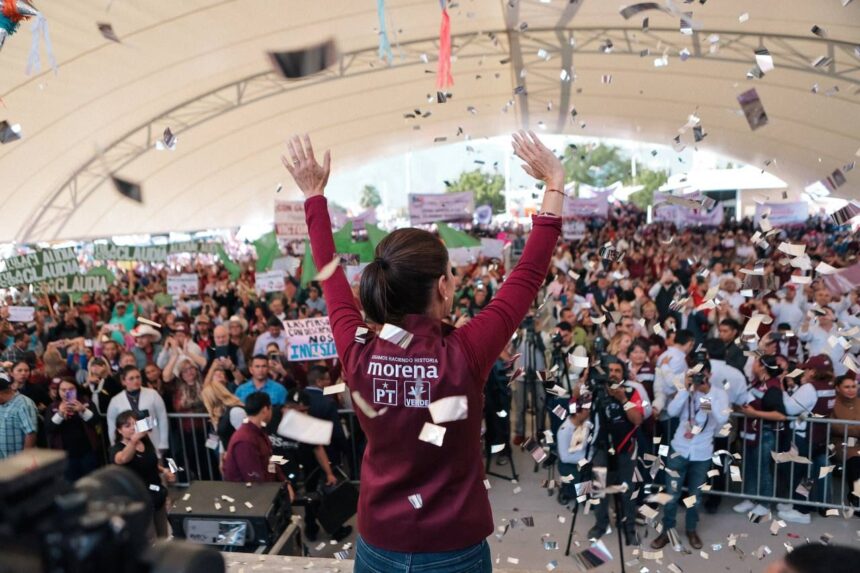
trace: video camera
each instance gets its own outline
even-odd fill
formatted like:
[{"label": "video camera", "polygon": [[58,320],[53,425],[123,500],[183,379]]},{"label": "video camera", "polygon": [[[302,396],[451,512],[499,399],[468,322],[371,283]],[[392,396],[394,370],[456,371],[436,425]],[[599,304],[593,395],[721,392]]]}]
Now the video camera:
[{"label": "video camera", "polygon": [[30,449],[0,462],[0,564],[0,573],[49,573],[71,571],[83,573],[108,571],[120,573],[157,572],[221,573],[226,570],[222,556],[214,550],[178,541],[149,544],[148,532],[152,522],[152,509],[148,491],[140,479],[128,469],[113,465],[100,469],[72,485],[62,479],[65,462],[64,451]]}]

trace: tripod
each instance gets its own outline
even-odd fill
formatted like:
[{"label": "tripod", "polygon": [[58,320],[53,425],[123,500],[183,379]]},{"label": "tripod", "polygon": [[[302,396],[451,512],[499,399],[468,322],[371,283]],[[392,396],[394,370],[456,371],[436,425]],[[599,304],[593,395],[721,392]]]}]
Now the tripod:
[{"label": "tripod", "polygon": [[[623,551],[623,543],[621,538],[622,532],[622,501],[620,497],[623,493],[618,492],[605,495],[612,495],[613,497],[616,514],[616,533],[618,537],[618,544],[621,573],[626,573]],[[571,548],[572,540],[579,509],[580,502],[575,497],[575,502],[573,507],[571,523],[569,530],[566,548],[565,552],[565,556],[569,556]]]},{"label": "tripod", "polygon": [[[524,405],[523,414],[527,413],[530,403],[532,408],[531,425],[533,434],[538,439],[544,428],[544,414],[543,409],[538,402],[538,384],[542,384],[537,374],[537,356],[543,353],[543,344],[534,328],[534,318],[527,318],[525,325],[525,337],[523,345],[523,361],[525,373],[524,378]],[[536,473],[539,469],[539,464],[536,460],[533,471]],[[524,432],[527,428],[527,424],[524,420],[523,425]],[[539,391],[544,391],[542,387]]]}]

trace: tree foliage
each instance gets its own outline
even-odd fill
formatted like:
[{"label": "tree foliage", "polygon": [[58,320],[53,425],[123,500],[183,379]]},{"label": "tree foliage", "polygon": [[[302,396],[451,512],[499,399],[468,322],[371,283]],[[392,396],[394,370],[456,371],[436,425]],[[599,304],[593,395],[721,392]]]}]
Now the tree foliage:
[{"label": "tree foliage", "polygon": [[366,209],[375,208],[382,204],[382,200],[381,195],[378,189],[372,185],[365,185],[361,192],[360,203],[361,207]]},{"label": "tree foliage", "polygon": [[568,146],[565,151],[563,162],[566,174],[566,179],[574,181],[578,184],[585,184],[596,187],[606,187],[618,181],[625,181],[629,179],[631,174],[631,168],[629,160],[618,147],[601,144],[596,145],[580,146]]},{"label": "tree foliage", "polygon": [[504,213],[505,207],[505,200],[504,193],[505,183],[504,176],[498,173],[489,174],[478,169],[461,173],[458,179],[447,185],[446,192],[455,192],[470,191],[474,192],[475,206],[490,205],[494,214]]},{"label": "tree foliage", "polygon": [[628,185],[643,185],[642,189],[630,195],[629,200],[639,208],[644,209],[653,204],[653,198],[654,192],[667,182],[669,177],[669,172],[666,170],[653,170],[649,168],[639,167],[636,178],[631,178]]}]

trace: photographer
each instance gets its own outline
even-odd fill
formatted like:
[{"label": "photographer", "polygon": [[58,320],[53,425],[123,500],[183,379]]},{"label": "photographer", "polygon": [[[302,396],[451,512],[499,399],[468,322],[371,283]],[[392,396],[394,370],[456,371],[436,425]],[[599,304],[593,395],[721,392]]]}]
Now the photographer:
[{"label": "photographer", "polygon": [[[577,381],[568,363],[568,355],[575,349],[576,345],[573,339],[573,330],[570,324],[564,321],[557,323],[555,333],[550,337],[551,358],[549,367],[551,369],[557,366],[556,383],[567,392],[567,397],[550,396],[545,408],[551,412],[559,405],[566,408],[569,402],[569,398]],[[553,435],[556,435],[562,422],[556,415],[550,415],[550,424]]]},{"label": "photographer", "polygon": [[666,463],[666,492],[674,497],[664,506],[663,531],[650,545],[655,549],[662,549],[669,541],[668,531],[675,527],[678,504],[685,484],[690,495],[695,495],[695,501],[686,511],[686,535],[693,549],[701,549],[703,544],[696,530],[698,522],[698,507],[701,500],[700,488],[706,481],[714,448],[714,435],[727,421],[730,410],[728,395],[719,387],[710,383],[711,365],[707,359],[699,358],[695,360],[702,367],[698,372],[688,371],[684,389],[679,391],[666,408],[670,416],[679,418],[679,425],[671,442],[672,453]]},{"label": "photographer", "polygon": [[[613,356],[606,356],[603,360],[608,376],[592,372],[589,388],[592,397],[591,410],[594,428],[589,446],[593,468],[609,468],[606,484],[628,484],[622,500],[622,511],[624,518],[625,540],[628,546],[640,544],[635,528],[635,504],[632,499],[634,469],[637,455],[638,429],[644,419],[643,399],[637,390],[624,384],[624,367],[622,362]],[[595,509],[596,523],[588,532],[588,538],[598,539],[606,533],[609,522],[607,499],[604,495]],[[611,456],[610,449],[614,452]]]},{"label": "photographer", "polygon": [[505,347],[491,368],[487,382],[484,387],[484,417],[486,432],[484,437],[488,455],[493,445],[505,445],[504,449],[498,452],[497,463],[502,466],[507,462],[505,449],[510,449],[510,419],[509,414],[511,409],[512,393],[509,383],[512,367],[510,347]]},{"label": "photographer", "polygon": [[[588,409],[582,408],[582,404],[578,402],[568,402],[568,405],[576,405],[576,413],[570,414],[560,426],[557,434],[558,454],[559,459],[558,471],[563,484],[559,492],[559,503],[566,504],[577,497],[575,485],[579,480],[579,464],[585,456],[588,437],[590,430],[589,413]],[[569,477],[573,479],[566,480]]]}]

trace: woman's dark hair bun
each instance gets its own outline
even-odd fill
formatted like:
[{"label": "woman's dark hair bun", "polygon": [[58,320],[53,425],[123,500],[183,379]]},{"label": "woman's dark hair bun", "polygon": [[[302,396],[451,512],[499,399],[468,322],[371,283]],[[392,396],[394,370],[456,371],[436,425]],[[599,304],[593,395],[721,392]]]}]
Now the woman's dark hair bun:
[{"label": "woman's dark hair bun", "polygon": [[411,228],[395,230],[385,237],[376,247],[374,260],[362,272],[359,295],[362,305],[369,319],[378,324],[399,323],[408,314],[420,314],[425,312],[431,301],[434,285],[439,277],[447,274],[448,260],[447,249],[437,237],[427,231]]}]

